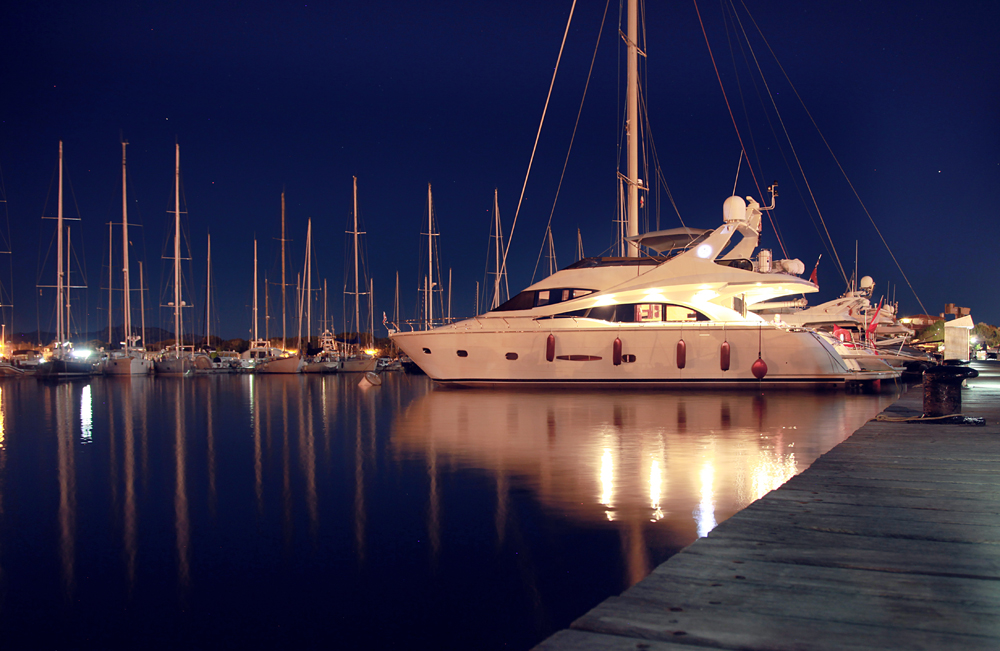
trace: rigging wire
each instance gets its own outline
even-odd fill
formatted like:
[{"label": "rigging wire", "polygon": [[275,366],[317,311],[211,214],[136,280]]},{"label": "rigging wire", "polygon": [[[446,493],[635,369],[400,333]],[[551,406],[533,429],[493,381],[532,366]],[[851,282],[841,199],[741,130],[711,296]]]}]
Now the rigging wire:
[{"label": "rigging wire", "polygon": [[504,248],[503,263],[501,269],[506,273],[506,262],[509,251],[510,244],[513,240],[512,236],[515,228],[524,196],[527,182],[530,172],[548,107],[564,49],[576,4],[576,0],[574,0],[571,7],[556,62],[535,140],[519,199],[507,244]]},{"label": "rigging wire", "polygon": [[[732,7],[723,4],[723,9],[727,16],[724,20],[726,37],[730,52],[730,56],[733,68],[734,78],[739,96],[741,109],[742,108],[750,143],[758,169],[764,170],[757,147],[752,124],[747,107],[746,97],[740,79],[733,44],[730,22],[729,18],[733,12],[725,12]],[[775,220],[772,212],[767,212],[767,218],[773,230],[776,239],[784,257],[789,258],[777,220]],[[760,94],[755,80],[751,74],[751,82],[759,100]],[[740,39],[735,39],[740,47],[740,51],[746,62],[746,58]],[[750,161],[750,152],[740,152],[745,154],[749,165]],[[770,117],[766,118],[770,126]],[[735,188],[733,194],[735,195]]]},{"label": "rigging wire", "polygon": [[[735,13],[734,7],[734,16],[739,24],[742,31],[749,50],[765,88],[767,96],[770,100],[775,113],[786,139],[789,143],[789,147],[798,167],[810,196],[812,200],[818,216],[831,246],[836,263],[846,281],[846,275],[837,252],[828,228],[823,218],[822,213],[817,202],[811,186],[803,168],[801,162],[789,135],[783,119],[774,99],[774,97],[760,67],[760,65],[752,46],[750,44],[745,31],[739,18]],[[785,75],[785,76],[791,86],[791,80]],[[763,39],[763,36],[758,27],[758,32]],[[753,22],[753,16],[749,17]],[[772,49],[772,57],[774,54]],[[765,44],[767,43],[765,38]],[[775,60],[777,61],[776,55]]]},{"label": "rigging wire", "polygon": [[[809,206],[802,194],[798,181],[798,175],[792,172],[786,153],[776,132],[770,114],[767,110],[754,76],[749,75],[759,102],[778,151],[801,200],[805,211],[827,253],[835,258],[834,253],[831,249],[831,244],[821,231]],[[740,52],[749,71],[751,67],[743,47],[743,41],[737,38],[736,42],[740,47]],[[776,221],[771,220],[772,225],[781,242],[780,229]],[[723,8],[733,9],[728,15],[735,16],[735,10],[730,5]]]},{"label": "rigging wire", "polygon": [[[693,0],[697,16],[715,73],[718,81],[733,125],[742,150],[745,152],[746,148],[727,95],[711,48],[698,6],[697,0]],[[763,200],[763,195],[753,167],[748,158],[748,166],[759,194]]]},{"label": "rigging wire", "polygon": [[[813,117],[806,107],[797,89],[791,81],[767,40],[764,36],[759,26],[747,9],[748,15],[788,83],[792,89],[834,161],[841,172],[879,237],[886,248],[924,313],[927,311],[906,274],[885,239],[870,213],[825,137],[822,133]],[[741,2],[746,10],[745,2]]]},{"label": "rigging wire", "polygon": [[599,28],[598,35],[588,73],[569,144],[550,213],[546,228],[547,234],[543,240],[532,276],[532,285],[546,245],[546,240],[551,241],[551,225],[570,156],[573,146],[582,111],[589,87],[598,51],[610,1],[607,0],[601,23]]}]

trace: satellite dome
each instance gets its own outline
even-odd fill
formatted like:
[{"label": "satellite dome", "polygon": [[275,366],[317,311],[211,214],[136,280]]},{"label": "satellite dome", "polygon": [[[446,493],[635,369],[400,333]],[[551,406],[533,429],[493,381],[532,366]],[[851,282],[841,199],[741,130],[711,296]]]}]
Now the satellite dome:
[{"label": "satellite dome", "polygon": [[873,280],[870,276],[865,276],[861,278],[859,285],[860,289],[865,290],[872,288],[875,284]]},{"label": "satellite dome", "polygon": [[725,200],[723,207],[724,223],[741,223],[746,221],[746,204],[742,198],[737,196],[731,196]]}]

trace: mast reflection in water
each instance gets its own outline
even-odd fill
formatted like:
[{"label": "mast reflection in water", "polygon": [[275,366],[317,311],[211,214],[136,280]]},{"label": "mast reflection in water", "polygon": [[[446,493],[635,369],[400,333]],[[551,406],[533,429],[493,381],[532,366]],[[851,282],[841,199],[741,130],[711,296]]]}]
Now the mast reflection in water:
[{"label": "mast reflection in water", "polygon": [[798,393],[792,394],[503,392],[433,390],[426,378],[386,374],[381,387],[362,390],[350,376],[225,376],[182,378],[120,377],[59,384],[20,380],[0,384],[0,636],[6,648],[188,648],[362,645],[383,649],[423,640],[436,648],[528,648],[602,600],[641,579],[657,564],[802,469],[886,405],[893,397]]}]

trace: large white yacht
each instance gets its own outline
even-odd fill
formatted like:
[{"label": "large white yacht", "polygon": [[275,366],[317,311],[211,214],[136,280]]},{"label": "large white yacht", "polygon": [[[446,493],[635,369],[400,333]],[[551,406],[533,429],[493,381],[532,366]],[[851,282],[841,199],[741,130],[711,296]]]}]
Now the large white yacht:
[{"label": "large white yacht", "polygon": [[[638,235],[639,193],[647,191],[639,175],[638,128],[627,129],[627,171],[618,175],[625,186],[627,225],[623,258],[585,258],[533,285],[490,312],[452,324],[421,331],[389,332],[395,344],[436,382],[449,385],[626,386],[726,385],[807,385],[873,381],[899,376],[894,370],[865,370],[854,360],[845,360],[828,340],[813,331],[762,318],[750,311],[755,304],[787,296],[817,292],[817,285],[800,277],[805,267],[799,260],[771,260],[771,251],[758,248],[762,211],[773,208],[775,191],[769,208],[733,195],[724,201],[722,226],[707,231],[685,228]],[[627,44],[626,120],[629,125],[640,125],[638,82],[639,30],[637,0],[629,0]]]},{"label": "large white yacht", "polygon": [[[762,318],[749,310],[756,304],[786,296],[816,292],[817,285],[798,276],[804,269],[800,260],[770,260],[769,250],[756,251],[763,208],[755,201],[732,196],[724,202],[722,226],[699,234],[684,230],[689,243],[673,256],[584,259],[533,285],[489,313],[431,330],[391,333],[392,340],[436,382],[455,385],[635,386],[716,385],[811,385],[895,378],[893,370],[868,371],[837,353],[831,343],[813,331]],[[678,232],[660,232],[634,238],[646,247],[672,238]]]}]

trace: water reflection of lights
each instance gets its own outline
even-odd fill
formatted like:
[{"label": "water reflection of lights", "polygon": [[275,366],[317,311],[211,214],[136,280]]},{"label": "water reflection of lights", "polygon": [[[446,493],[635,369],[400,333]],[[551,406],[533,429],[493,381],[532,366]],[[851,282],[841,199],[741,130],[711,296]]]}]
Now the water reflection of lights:
[{"label": "water reflection of lights", "polygon": [[80,421],[81,419],[81,442],[86,444],[92,442],[93,418],[93,404],[90,385],[86,385],[81,392]]},{"label": "water reflection of lights", "polygon": [[601,463],[601,468],[600,479],[602,488],[602,492],[600,501],[608,509],[606,513],[608,520],[614,520],[613,507],[614,476],[613,473],[613,461],[610,448],[604,448]]},{"label": "water reflection of lights", "polygon": [[797,470],[797,463],[794,452],[783,457],[778,453],[764,450],[759,454],[757,463],[751,471],[751,488],[752,492],[750,501],[759,499],[769,492],[779,487],[796,474]]},{"label": "water reflection of lights", "polygon": [[700,494],[701,498],[698,507],[694,513],[697,524],[699,537],[706,537],[717,525],[715,517],[714,490],[714,466],[708,462],[702,468],[700,472],[701,487]]},{"label": "water reflection of lights", "polygon": [[768,403],[751,394],[689,392],[679,395],[573,392],[559,393],[430,391],[399,414],[393,428],[392,448],[400,458],[437,459],[439,467],[480,467],[505,478],[505,486],[530,488],[546,506],[592,524],[597,520],[623,527],[647,525],[646,536],[674,536],[687,541],[704,534],[758,497],[766,487],[789,477],[866,421],[890,395],[885,398],[812,393],[770,397]]},{"label": "water reflection of lights", "polygon": [[3,400],[2,387],[0,387],[0,451],[4,450],[5,442],[5,414],[3,404]]},{"label": "water reflection of lights", "polygon": [[663,518],[664,514],[661,508],[662,480],[659,460],[653,459],[651,464],[650,475],[650,505],[653,511],[651,519],[654,522]]}]

